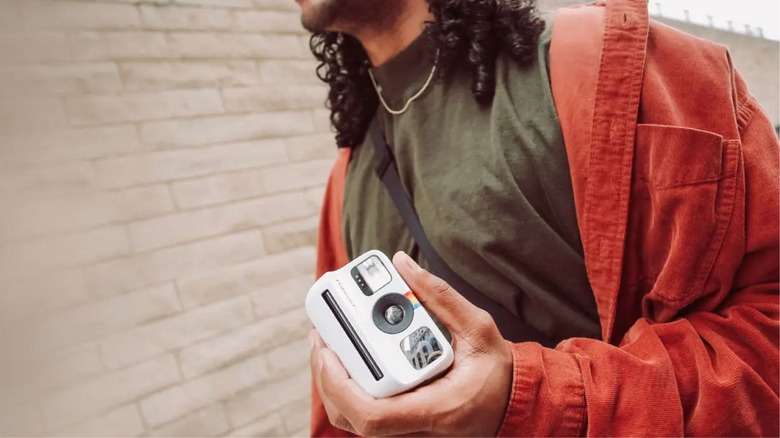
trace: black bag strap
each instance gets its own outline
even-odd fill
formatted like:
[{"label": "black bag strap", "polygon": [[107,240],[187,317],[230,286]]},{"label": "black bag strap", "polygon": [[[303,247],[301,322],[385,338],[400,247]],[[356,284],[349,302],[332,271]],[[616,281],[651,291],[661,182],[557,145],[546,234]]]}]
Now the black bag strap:
[{"label": "black bag strap", "polygon": [[377,174],[388,190],[393,201],[421,252],[430,266],[433,273],[443,279],[473,304],[488,312],[493,318],[499,330],[504,338],[512,342],[533,341],[549,347],[555,346],[553,342],[547,337],[496,302],[474,288],[453,271],[439,255],[429,241],[424,231],[411,199],[402,184],[393,154],[382,133],[378,119],[371,122],[370,135],[375,150],[374,165]]}]

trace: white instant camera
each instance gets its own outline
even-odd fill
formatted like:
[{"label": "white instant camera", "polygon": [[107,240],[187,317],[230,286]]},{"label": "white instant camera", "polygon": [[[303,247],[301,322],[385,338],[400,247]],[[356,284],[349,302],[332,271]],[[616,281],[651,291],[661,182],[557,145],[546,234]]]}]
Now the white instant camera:
[{"label": "white instant camera", "polygon": [[407,391],[443,372],[451,365],[454,356],[451,346],[443,334],[400,276],[387,256],[380,251],[372,250],[362,255],[339,270],[326,273],[312,286],[307,295],[305,306],[309,317],[327,346],[335,352],[350,375],[367,393],[376,398],[384,398]]}]

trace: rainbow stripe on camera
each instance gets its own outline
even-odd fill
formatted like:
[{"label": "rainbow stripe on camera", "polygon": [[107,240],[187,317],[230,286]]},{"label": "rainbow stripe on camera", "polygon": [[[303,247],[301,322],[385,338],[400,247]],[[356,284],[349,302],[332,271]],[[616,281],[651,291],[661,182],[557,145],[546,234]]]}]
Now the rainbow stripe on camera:
[{"label": "rainbow stripe on camera", "polygon": [[419,307],[421,307],[421,305],[419,301],[412,291],[408,291],[403,295],[408,299],[409,299],[413,306],[414,311],[415,310]]}]

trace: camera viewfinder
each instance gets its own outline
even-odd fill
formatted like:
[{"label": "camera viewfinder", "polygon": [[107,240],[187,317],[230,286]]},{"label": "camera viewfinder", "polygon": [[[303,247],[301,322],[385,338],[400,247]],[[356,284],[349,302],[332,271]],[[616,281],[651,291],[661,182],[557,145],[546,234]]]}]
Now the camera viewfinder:
[{"label": "camera viewfinder", "polygon": [[391,274],[381,261],[377,256],[371,256],[362,262],[351,270],[351,276],[363,293],[368,296],[372,295],[391,282]]}]

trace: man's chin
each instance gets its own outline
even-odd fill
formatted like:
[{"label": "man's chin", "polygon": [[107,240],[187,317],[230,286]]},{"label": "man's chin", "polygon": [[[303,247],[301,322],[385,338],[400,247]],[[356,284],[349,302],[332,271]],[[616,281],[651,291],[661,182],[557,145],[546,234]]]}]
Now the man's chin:
[{"label": "man's chin", "polygon": [[307,15],[302,15],[301,22],[303,28],[308,31],[312,33],[319,33],[327,31],[320,23],[315,20],[307,19]]},{"label": "man's chin", "polygon": [[337,11],[336,0],[295,0],[301,9],[301,22],[303,27],[310,32],[315,33],[329,31],[335,20]]}]

